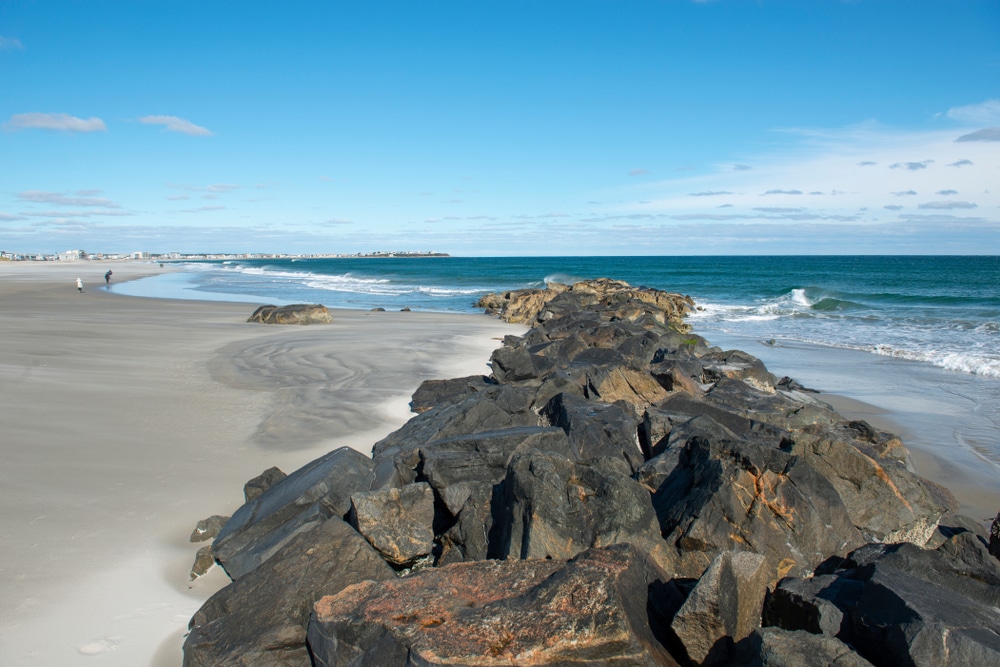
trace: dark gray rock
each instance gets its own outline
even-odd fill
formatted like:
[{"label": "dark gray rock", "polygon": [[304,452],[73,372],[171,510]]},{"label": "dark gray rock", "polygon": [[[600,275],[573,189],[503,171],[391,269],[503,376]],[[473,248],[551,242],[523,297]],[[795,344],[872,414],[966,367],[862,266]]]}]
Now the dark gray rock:
[{"label": "dark gray rock", "polygon": [[431,485],[440,500],[452,515],[456,515],[469,495],[470,484],[483,483],[491,486],[501,481],[506,474],[507,466],[514,454],[536,450],[572,457],[573,451],[568,437],[560,427],[525,426],[478,433],[430,442],[419,450],[420,460],[419,467],[420,477]]},{"label": "dark gray rock", "polygon": [[973,601],[945,587],[905,573],[891,566],[879,563],[866,583],[853,618],[853,639],[860,652],[876,664],[955,666],[1000,664],[1000,610]]},{"label": "dark gray rock", "polygon": [[287,475],[277,467],[271,467],[264,471],[256,477],[248,481],[244,486],[244,492],[245,502],[248,503],[258,498],[273,485],[287,477]]},{"label": "dark gray rock", "polygon": [[665,568],[682,576],[698,578],[720,552],[735,550],[751,551],[768,557],[772,581],[789,574],[806,574],[833,554],[845,554],[864,543],[835,489],[804,460],[765,444],[749,441],[726,442],[694,437],[686,443],[677,466],[654,494],[653,503],[659,517],[662,532],[670,548],[672,567]]},{"label": "dark gray rock", "polygon": [[770,373],[759,359],[745,352],[738,350],[730,350],[724,352],[710,353],[702,356],[700,360],[703,366],[703,376],[705,382],[716,382],[725,378],[741,380],[759,389],[773,390],[779,380]]},{"label": "dark gray rock", "polygon": [[241,507],[226,524],[215,540],[213,550],[215,557],[234,581],[247,574],[269,558],[297,533],[312,529],[330,517],[343,518],[350,509],[350,497],[352,493],[370,490],[373,480],[372,461],[353,449],[342,447],[306,465],[267,489],[262,495]]},{"label": "dark gray rock", "polygon": [[495,492],[493,504],[493,521],[489,539],[489,557],[505,559],[514,558],[526,559],[535,558],[568,559],[590,547],[627,542],[642,548],[658,562],[663,562],[665,546],[660,538],[648,491],[629,476],[630,470],[618,459],[600,459],[587,463],[578,463],[563,457],[534,450],[514,457],[508,468],[507,476]]},{"label": "dark gray rock", "polygon": [[417,468],[421,462],[420,449],[429,443],[480,433],[507,429],[542,425],[538,416],[532,409],[533,392],[527,389],[505,385],[496,385],[470,395],[455,404],[436,407],[414,417],[398,430],[374,445],[373,454],[376,480],[373,489],[388,486],[400,486],[417,481]]},{"label": "dark gray rock", "polygon": [[350,585],[363,581],[395,579],[395,573],[361,535],[339,518],[331,518],[319,525],[316,529],[296,536],[285,544],[269,561],[213,595],[191,619],[189,634],[184,643],[184,667],[216,667],[223,665],[246,667],[301,667],[311,664],[306,644],[306,630],[313,603],[325,595],[333,595]]},{"label": "dark gray rock", "polygon": [[866,541],[895,542],[908,541],[922,546],[930,539],[941,517],[956,506],[954,499],[947,499],[950,494],[909,471],[898,460],[875,458],[871,452],[866,453],[861,443],[847,438],[847,431],[817,424],[798,431],[788,451],[805,459],[834,486],[845,505],[853,523],[862,533]]},{"label": "dark gray rock", "polygon": [[788,578],[781,581],[770,596],[762,618],[765,625],[776,626],[789,630],[802,630],[815,634],[824,634],[831,637],[850,638],[849,615],[856,607],[864,587],[864,581],[830,574],[803,579]]},{"label": "dark gray rock", "polygon": [[754,632],[743,644],[741,653],[743,657],[738,663],[742,667],[871,667],[871,663],[855,652],[847,645],[835,638],[823,635],[816,635],[802,630],[794,631],[771,627],[767,627]]},{"label": "dark gray rock", "polygon": [[684,648],[688,658],[694,665],[723,665],[731,662],[735,654],[735,643],[743,639],[760,626],[762,606],[770,577],[770,569],[766,566],[764,556],[755,553],[727,551],[718,555],[699,580],[669,626]]},{"label": "dark gray rock", "polygon": [[732,412],[750,420],[767,423],[786,430],[801,428],[814,424],[835,424],[844,420],[826,404],[808,394],[778,391],[770,392],[759,389],[739,380],[722,377],[708,392],[708,400],[719,408]]},{"label": "dark gray rock", "polygon": [[989,545],[989,550],[992,555],[999,559],[1000,559],[1000,512],[993,521],[990,528]]},{"label": "dark gray rock", "polygon": [[475,375],[467,377],[442,380],[428,380],[423,382],[413,394],[410,404],[411,410],[416,413],[422,413],[434,407],[450,404],[458,401],[470,394],[476,393],[497,383],[482,375]]},{"label": "dark gray rock", "polygon": [[620,458],[634,471],[645,461],[638,440],[638,420],[634,414],[620,405],[591,401],[575,394],[561,393],[552,398],[540,413],[554,426],[562,428],[568,437],[576,459],[582,461],[605,457]]}]

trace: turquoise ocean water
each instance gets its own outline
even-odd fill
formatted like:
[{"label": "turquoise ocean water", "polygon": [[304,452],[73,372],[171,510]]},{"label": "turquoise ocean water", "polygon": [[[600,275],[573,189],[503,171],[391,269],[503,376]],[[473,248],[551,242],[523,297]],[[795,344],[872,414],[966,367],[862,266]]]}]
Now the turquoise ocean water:
[{"label": "turquoise ocean water", "polygon": [[1000,490],[1000,256],[801,257],[608,257],[311,259],[243,260],[183,263],[163,275],[113,286],[114,291],[142,296],[245,301],[260,304],[321,303],[333,308],[478,312],[473,304],[481,294],[603,276],[692,296],[700,309],[689,318],[694,330],[716,345],[742,348],[761,358],[775,374],[792,376],[810,386],[863,400],[885,409],[912,434],[907,444],[921,447],[954,466],[957,475],[978,476],[977,483]]},{"label": "turquoise ocean water", "polygon": [[790,341],[857,350],[929,363],[943,368],[1000,379],[1000,257],[865,257],[647,257],[326,259],[242,260],[183,264],[184,274],[160,277],[120,288],[160,295],[223,299],[231,296],[262,303],[319,303],[338,308],[373,308],[476,312],[475,299],[488,292],[543,286],[548,281],[569,282],[587,278],[614,277],[627,282],[691,295],[702,309],[690,319],[697,331],[717,331],[777,341]]}]

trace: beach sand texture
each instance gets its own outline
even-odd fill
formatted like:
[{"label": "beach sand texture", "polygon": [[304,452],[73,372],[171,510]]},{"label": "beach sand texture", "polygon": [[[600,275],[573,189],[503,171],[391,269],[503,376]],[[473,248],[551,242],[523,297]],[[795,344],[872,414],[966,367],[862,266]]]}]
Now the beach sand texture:
[{"label": "beach sand texture", "polygon": [[[0,665],[179,665],[186,623],[204,600],[228,581],[218,567],[191,585],[187,576],[198,545],[187,541],[196,521],[214,513],[229,514],[242,503],[242,484],[273,464],[289,472],[337,446],[348,445],[370,455],[371,445],[409,419],[408,397],[422,380],[488,372],[488,357],[503,335],[525,330],[487,317],[421,313],[337,311],[333,325],[288,327],[246,324],[252,305],[115,296],[115,282],[163,271],[156,263],[0,264],[0,602]],[[103,274],[109,267],[115,272],[110,288],[105,288]],[[83,278],[84,293],[77,293],[76,277]]]}]

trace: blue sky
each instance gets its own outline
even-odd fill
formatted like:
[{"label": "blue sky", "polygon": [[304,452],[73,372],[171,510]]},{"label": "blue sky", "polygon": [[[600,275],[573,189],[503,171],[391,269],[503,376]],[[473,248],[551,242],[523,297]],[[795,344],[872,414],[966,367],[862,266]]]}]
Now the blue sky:
[{"label": "blue sky", "polygon": [[714,1],[557,0],[357,2],[72,2],[4,0],[0,5],[0,250],[23,252],[90,251],[339,253],[381,250],[437,250],[459,255],[590,255],[1000,253],[1000,4],[996,0]]}]

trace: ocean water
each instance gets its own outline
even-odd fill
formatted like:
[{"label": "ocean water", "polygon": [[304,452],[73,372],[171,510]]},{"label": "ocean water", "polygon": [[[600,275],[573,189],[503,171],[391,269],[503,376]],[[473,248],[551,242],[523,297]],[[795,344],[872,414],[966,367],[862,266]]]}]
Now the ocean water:
[{"label": "ocean water", "polygon": [[477,297],[490,292],[543,286],[552,281],[568,283],[587,278],[607,277],[693,296],[700,309],[689,318],[695,329],[708,337],[714,331],[778,342],[808,343],[924,362],[950,370],[1000,379],[1000,257],[822,257],[651,257],[427,258],[242,260],[183,264],[184,274],[159,277],[116,289],[208,299],[237,298],[258,303],[321,303],[334,308],[374,308],[474,312]]},{"label": "ocean water", "polygon": [[[159,276],[112,286],[115,291],[139,296],[240,301],[259,304],[321,303],[333,308],[481,312],[473,305],[482,294],[599,277],[609,277],[692,296],[699,308],[689,319],[695,331],[721,347],[743,349],[761,358],[773,373],[790,376],[823,392],[841,394],[879,407],[905,432],[906,445],[931,454],[946,471],[949,482],[988,490],[1000,505],[1000,256],[803,257],[603,257],[300,259],[189,262]],[[981,515],[987,512],[974,498],[970,505]]]}]

